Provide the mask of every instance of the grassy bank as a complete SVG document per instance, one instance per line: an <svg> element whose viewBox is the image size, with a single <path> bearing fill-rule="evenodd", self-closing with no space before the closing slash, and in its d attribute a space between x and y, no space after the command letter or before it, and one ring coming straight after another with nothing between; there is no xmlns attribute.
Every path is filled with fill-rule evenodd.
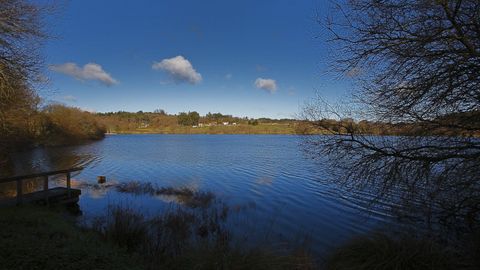
<svg viewBox="0 0 480 270"><path fill-rule="evenodd" d="M436 270L471 269L470 268L461 266L453 255L452 252L443 248L434 242L426 239L417 239L410 237L400 237L396 238L378 233L360 236L352 240L332 252L327 261L325 269L330 270L347 270L352 269L361 270L380 269L390 270L400 269L423 270L427 269Z"/></svg>
<svg viewBox="0 0 480 270"><path fill-rule="evenodd" d="M27 207L13 207L11 208L0 208L0 269L23 269L27 270L44 269L140 269L130 255L121 249L101 240L96 233L81 230L74 226L72 222L67 221L61 212L52 211L45 208Z"/></svg>
<svg viewBox="0 0 480 270"><path fill-rule="evenodd" d="M183 208L174 208L154 216L147 216L131 208L120 206L112 206L105 215L100 217L87 227L79 227L73 223L72 217L61 211L40 207L22 207L0 208L0 269L171 269L326 269L330 270L375 269L478 269L478 240L475 245L464 246L459 249L445 248L431 240L387 235L375 233L355 238L331 252L322 266L314 264L312 258L300 250L287 253L280 253L258 247L245 248L231 244L232 235L222 224L228 213L220 208L211 208L206 212L204 207L190 207L193 211L187 211Z"/></svg>
<svg viewBox="0 0 480 270"><path fill-rule="evenodd" d="M251 235L237 235L229 220L239 212L236 207L231 207L211 192L187 188L159 187L150 183L128 182L110 186L118 192L168 198L176 202L161 211L152 213L121 204L111 205L104 214L79 224L64 211L43 207L22 207L0 208L0 269L179 269L296 269L359 270L366 269L433 269L437 270L456 269L479 269L480 235L472 233L457 243L446 243L435 238L416 237L412 234L372 233L358 236L331 251L319 262L308 253L308 244L303 243L294 247L284 241L281 248L267 237L257 244ZM96 188L97 184L89 187Z"/></svg>
<svg viewBox="0 0 480 270"><path fill-rule="evenodd" d="M107 214L95 220L90 226L78 227L66 213L42 207L22 207L0 208L0 269L163 269L314 269L311 259L303 253L280 254L259 248L243 248L230 245L231 235L221 224L220 220L226 215L223 211L199 212L186 211L178 208L165 212L153 217L148 217L130 208L116 206L110 208Z"/></svg>

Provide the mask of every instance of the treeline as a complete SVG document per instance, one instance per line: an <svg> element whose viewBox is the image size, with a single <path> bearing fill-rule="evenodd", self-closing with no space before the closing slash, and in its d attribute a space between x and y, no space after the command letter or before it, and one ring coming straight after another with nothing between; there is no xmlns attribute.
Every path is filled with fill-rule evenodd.
<svg viewBox="0 0 480 270"><path fill-rule="evenodd" d="M145 112L141 111L135 112L127 112L123 111L103 113L98 113L95 115L99 122L103 124L109 132L116 133L124 133L140 131L155 133L202 133L202 129L206 133L260 133L262 134L271 132L277 134L285 133L288 134L294 133L294 126L298 121L291 119L276 119L262 118L256 119L245 117L237 117L220 113L208 113L202 116L197 111L182 112L175 114L169 114L162 110L158 109L153 112ZM236 126L236 129L225 130L224 128ZM275 129L266 127L276 125ZM263 127L254 128L259 125L263 125Z"/></svg>
<svg viewBox="0 0 480 270"><path fill-rule="evenodd" d="M41 111L46 120L43 124L43 128L42 132L43 136L42 142L46 144L70 143L88 140L96 140L104 137L106 130L105 126L99 123L93 114L82 110L78 108L67 107L62 105L49 105Z"/></svg>
<svg viewBox="0 0 480 270"><path fill-rule="evenodd" d="M463 127L466 122L470 124L477 121L480 126L480 112L471 112L458 115L450 115L432 120L429 124L412 122L387 123L385 122L364 120L356 121L350 118L338 120L330 119L324 119L313 121L294 119L280 119L237 117L220 113L208 113L202 116L197 111L182 112L178 114L169 114L160 109L153 112L129 112L121 111L95 114L96 119L112 133L191 133L264 134L300 134L305 135L314 134L349 133L377 135L399 135L403 136L416 135L438 135L461 136L479 136L480 134L466 134L463 128L461 133L456 131L458 127ZM445 128L447 122L450 128Z"/></svg>
<svg viewBox="0 0 480 270"><path fill-rule="evenodd" d="M41 100L36 91L39 87L44 87L45 77L42 73L45 67L41 53L41 45L48 35L43 27L46 15L51 11L53 7L24 0L9 0L0 2L0 53L0 161L12 151L37 145L48 145L55 144L76 143L80 140L103 138L104 130L93 115L76 108L70 108L60 105L43 105Z"/></svg>
<svg viewBox="0 0 480 270"><path fill-rule="evenodd" d="M474 137L479 137L480 121L480 111L470 111L466 112L445 115L427 120L417 121L390 123L386 122L362 120L360 121L355 121L351 118L347 118L339 120L323 119L316 121L311 121L306 124L306 134L311 129L318 129L328 131L337 134L341 133L350 134L364 134L392 136L451 136Z"/></svg>
<svg viewBox="0 0 480 270"><path fill-rule="evenodd" d="M0 148L4 153L41 145L54 145L75 144L87 140L102 139L106 131L105 127L98 122L94 115L77 108L68 107L63 105L57 104L48 105L43 107L23 107L21 108L17 105L26 102L25 100L19 100L11 109L2 111L0 122Z"/></svg>

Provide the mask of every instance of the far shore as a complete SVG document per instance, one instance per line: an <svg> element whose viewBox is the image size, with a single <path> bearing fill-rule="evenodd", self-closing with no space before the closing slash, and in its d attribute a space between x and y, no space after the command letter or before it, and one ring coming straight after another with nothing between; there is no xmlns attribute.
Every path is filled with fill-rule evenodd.
<svg viewBox="0 0 480 270"><path fill-rule="evenodd" d="M217 135L215 134L238 135L300 135L300 134L294 125L284 124L261 124L256 126L248 125L224 126L192 127L194 126L167 126L159 128L139 128L123 130L108 130L105 135L128 134L200 134L206 134ZM318 131L316 134L320 134Z"/></svg>

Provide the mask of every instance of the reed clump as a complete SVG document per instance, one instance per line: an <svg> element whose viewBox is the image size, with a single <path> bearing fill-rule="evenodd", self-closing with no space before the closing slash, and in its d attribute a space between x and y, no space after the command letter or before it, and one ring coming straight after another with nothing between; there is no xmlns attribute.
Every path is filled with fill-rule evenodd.
<svg viewBox="0 0 480 270"><path fill-rule="evenodd" d="M106 216L95 220L90 229L98 233L107 242L124 249L128 252L140 257L145 269L314 269L314 263L310 256L302 252L293 252L289 254L281 254L262 248L243 248L237 244L233 244L233 236L227 225L228 209L225 205L215 204L210 207L197 209L186 208L182 206L172 206L168 209L158 214L149 216L127 206L118 205L109 207Z"/></svg>
<svg viewBox="0 0 480 270"><path fill-rule="evenodd" d="M196 190L188 187L159 187L149 182L143 182L134 181L130 182L126 182L116 185L116 191L123 193L129 193L139 195L162 196L170 196L175 198L177 202L183 205L187 206L191 208L199 208L197 207L205 208L210 206L214 202L215 196L212 192Z"/></svg>

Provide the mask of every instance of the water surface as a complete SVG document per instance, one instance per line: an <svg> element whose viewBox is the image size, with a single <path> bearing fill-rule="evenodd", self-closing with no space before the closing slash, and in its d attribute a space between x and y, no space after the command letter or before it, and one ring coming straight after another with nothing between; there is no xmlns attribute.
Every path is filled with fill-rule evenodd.
<svg viewBox="0 0 480 270"><path fill-rule="evenodd" d="M391 222L386 208L378 207L374 210L366 208L369 198L368 194L343 191L332 178L327 160L313 160L303 152L301 136L281 135L109 135L103 140L78 146L60 147L41 149L15 154L8 167L2 168L2 174L18 174L67 168L80 165L86 168L72 178L77 182L95 184L97 176L104 175L109 183L118 183L135 181L154 184L163 187L188 187L212 192L231 206L244 206L245 211L232 223L236 231L254 240L268 232L269 238L279 242L301 238L307 234L313 253L321 254L356 234L380 227ZM126 204L153 214L175 201L144 195L121 194L111 189L95 189L83 187L79 204L86 218L103 213L108 205L118 203Z"/></svg>

